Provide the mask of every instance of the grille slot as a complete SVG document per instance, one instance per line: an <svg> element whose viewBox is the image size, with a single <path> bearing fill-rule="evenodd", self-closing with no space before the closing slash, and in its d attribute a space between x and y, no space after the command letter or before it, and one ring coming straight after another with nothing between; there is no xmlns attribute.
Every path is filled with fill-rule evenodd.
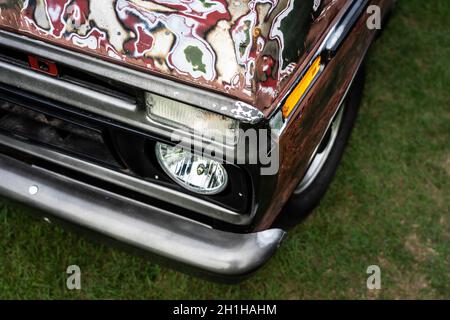
<svg viewBox="0 0 450 320"><path fill-rule="evenodd" d="M56 62L58 70L58 79L69 82L93 90L136 104L140 96L142 95L140 90L122 83L119 83L115 81L97 76L85 71L76 69L74 67ZM0 46L0 60L22 67L29 68L28 53L18 50L10 48L4 46Z"/></svg>
<svg viewBox="0 0 450 320"><path fill-rule="evenodd" d="M58 118L53 117L7 102L0 101L0 130L8 134L48 146L98 162L114 167L119 167L119 165L109 150L105 142L101 131L71 123Z"/></svg>

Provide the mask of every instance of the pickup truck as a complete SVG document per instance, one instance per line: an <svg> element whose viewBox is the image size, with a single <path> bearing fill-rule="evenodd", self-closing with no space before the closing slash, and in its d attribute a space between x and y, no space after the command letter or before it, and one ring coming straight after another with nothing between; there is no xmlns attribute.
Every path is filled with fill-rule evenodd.
<svg viewBox="0 0 450 320"><path fill-rule="evenodd" d="M269 260L280 245L288 230L297 224L319 203L334 175L355 121L363 89L365 56L394 4L393 0L25 0L0 0L0 195L36 208L36 213L48 220L68 224L182 270L220 280L240 280L250 275Z"/></svg>

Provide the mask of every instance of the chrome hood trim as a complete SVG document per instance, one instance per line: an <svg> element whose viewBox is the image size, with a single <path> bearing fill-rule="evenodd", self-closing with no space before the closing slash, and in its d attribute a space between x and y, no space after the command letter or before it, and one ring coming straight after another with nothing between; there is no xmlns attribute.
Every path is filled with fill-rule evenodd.
<svg viewBox="0 0 450 320"><path fill-rule="evenodd" d="M264 118L263 113L256 108L244 102L222 95L180 83L98 59L73 51L6 31L0 29L0 45L36 55L63 64L140 89L154 93L229 117L245 123L256 124ZM124 102L117 98L107 96L87 88L83 88L49 76L27 69L1 62L0 69L0 82L22 88L45 96L66 103L125 122L129 122L138 127L146 129L151 126L145 116L145 110L128 102Z"/></svg>

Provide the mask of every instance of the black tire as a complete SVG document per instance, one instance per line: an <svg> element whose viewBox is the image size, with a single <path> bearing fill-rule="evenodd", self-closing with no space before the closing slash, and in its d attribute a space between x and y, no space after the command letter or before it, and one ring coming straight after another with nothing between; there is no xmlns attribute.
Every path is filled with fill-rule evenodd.
<svg viewBox="0 0 450 320"><path fill-rule="evenodd" d="M364 67L362 66L358 72L342 106L344 108L341 123L337 132L336 139L325 162L317 175L309 186L299 193L293 193L284 208L275 222L275 226L286 230L292 228L308 216L317 205L325 194L335 174L352 131L358 112L362 97L364 87L365 77Z"/></svg>

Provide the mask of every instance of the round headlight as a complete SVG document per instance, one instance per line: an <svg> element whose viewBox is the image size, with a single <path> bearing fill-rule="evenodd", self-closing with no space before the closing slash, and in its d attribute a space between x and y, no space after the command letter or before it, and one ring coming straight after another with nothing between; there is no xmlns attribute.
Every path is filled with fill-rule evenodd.
<svg viewBox="0 0 450 320"><path fill-rule="evenodd" d="M216 194L222 191L226 186L228 178L226 170L219 162L198 156L179 147L174 147L160 143L156 143L156 154L159 163L166 173L176 182L187 189L202 194Z"/></svg>

